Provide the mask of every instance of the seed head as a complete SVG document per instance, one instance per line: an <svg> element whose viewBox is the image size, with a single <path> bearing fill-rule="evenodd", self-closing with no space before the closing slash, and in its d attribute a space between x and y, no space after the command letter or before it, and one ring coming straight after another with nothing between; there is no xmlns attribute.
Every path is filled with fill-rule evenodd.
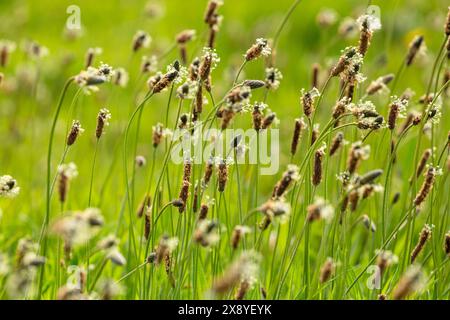
<svg viewBox="0 0 450 320"><path fill-rule="evenodd" d="M244 56L246 61L250 61L259 58L260 56L264 56L265 57L270 55L271 53L271 49L268 45L268 43L267 39L259 38L258 38L251 48L249 48Z"/></svg>
<svg viewBox="0 0 450 320"><path fill-rule="evenodd" d="M18 187L17 182L14 178L9 175L2 175L4 176L0 176L0 197L10 198L14 198L18 195L20 191L20 187Z"/></svg>
<svg viewBox="0 0 450 320"><path fill-rule="evenodd" d="M312 180L312 184L315 186L319 185L322 180L322 172L323 158L325 154L325 150L326 146L322 146L322 147L317 150L316 150L314 158L314 166Z"/></svg>
<svg viewBox="0 0 450 320"><path fill-rule="evenodd" d="M302 118L297 118L295 121L294 131L292 140L291 145L291 154L293 157L296 153L299 141L301 137L302 132L306 126L306 125Z"/></svg>
<svg viewBox="0 0 450 320"><path fill-rule="evenodd" d="M417 208L420 204L422 204L433 187L435 181L436 175L440 174L441 170L436 167L430 166L427 171L426 175L420 190L419 191L414 200L414 204Z"/></svg>
<svg viewBox="0 0 450 320"><path fill-rule="evenodd" d="M290 165L289 164L287 169L283 174L283 175L281 179L276 185L273 191L272 197L273 199L277 199L281 198L285 195L289 188L294 182L299 180L299 170L298 166L294 165Z"/></svg>
<svg viewBox="0 0 450 320"><path fill-rule="evenodd" d="M105 108L104 108L100 110L98 114L97 119L96 135L97 139L101 139L100 138L104 132L104 128L107 126L109 126L109 121L111 118L111 114L109 110Z"/></svg>
<svg viewBox="0 0 450 320"><path fill-rule="evenodd" d="M416 265L409 266L409 268L401 278L397 284L393 292L393 300L401 300L412 294L420 288L423 279L423 275L420 267Z"/></svg>
<svg viewBox="0 0 450 320"><path fill-rule="evenodd" d="M150 44L152 39L151 38L147 33L141 30L138 30L133 39L133 51L135 52L142 48L145 48L149 46Z"/></svg>
<svg viewBox="0 0 450 320"><path fill-rule="evenodd" d="M80 122L77 120L73 120L71 129L68 135L67 140L67 146L70 146L74 144L79 135L83 133L84 131L84 130L81 126Z"/></svg>
<svg viewBox="0 0 450 320"><path fill-rule="evenodd" d="M415 263L414 262L420 253L422 252L425 245L427 241L431 238L432 232L432 227L428 225L425 225L423 229L422 229L420 233L418 242L411 254L411 263Z"/></svg>
<svg viewBox="0 0 450 320"><path fill-rule="evenodd" d="M320 277L319 279L322 284L326 282L331 278L335 271L336 265L332 258L327 258L327 259L321 268L320 273Z"/></svg>
<svg viewBox="0 0 450 320"><path fill-rule="evenodd" d="M410 44L408 54L407 52L406 61L406 66L410 66L413 62L418 53L421 48L424 41L424 37L420 35L415 37Z"/></svg>
<svg viewBox="0 0 450 320"><path fill-rule="evenodd" d="M330 149L329 155L332 156L336 153L339 148L340 148L344 141L344 136L343 132L338 132L334 138L333 138Z"/></svg>

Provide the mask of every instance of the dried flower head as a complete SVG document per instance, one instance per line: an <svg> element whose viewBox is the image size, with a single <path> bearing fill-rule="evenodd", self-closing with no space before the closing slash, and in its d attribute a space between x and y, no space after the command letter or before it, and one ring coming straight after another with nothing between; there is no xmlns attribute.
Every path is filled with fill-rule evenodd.
<svg viewBox="0 0 450 320"><path fill-rule="evenodd" d="M362 220L361 220L365 228L373 233L376 232L376 226L374 222L372 221L368 215L364 214L362 217Z"/></svg>
<svg viewBox="0 0 450 320"><path fill-rule="evenodd" d="M154 55L150 56L143 56L141 62L141 71L143 74L152 73L156 72L158 63L157 59L158 58Z"/></svg>
<svg viewBox="0 0 450 320"><path fill-rule="evenodd" d="M13 42L9 40L0 40L0 65L1 67L5 67L7 64L9 60L10 54L15 51L16 47L16 44Z"/></svg>
<svg viewBox="0 0 450 320"><path fill-rule="evenodd" d="M388 84L394 79L394 75L392 74L387 74L389 75L382 76L371 82L369 86L368 86L366 90L366 94L370 96L380 92L383 93L383 92L387 92L390 90L387 88L387 84ZM399 99L403 100L405 99L401 98Z"/></svg>

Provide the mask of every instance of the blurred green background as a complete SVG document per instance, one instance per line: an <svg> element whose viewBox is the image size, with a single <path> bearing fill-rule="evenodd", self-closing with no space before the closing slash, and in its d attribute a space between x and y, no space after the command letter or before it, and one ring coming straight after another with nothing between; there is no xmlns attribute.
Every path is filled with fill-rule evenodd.
<svg viewBox="0 0 450 320"><path fill-rule="evenodd" d="M98 110L106 105L112 112L113 116L107 136L102 141L98 161L97 178L94 188L98 191L114 158L128 114L134 103L130 96L136 93L136 87L144 88L142 80L138 76L141 55L161 54L173 45L176 34L185 29L196 29L198 40L187 45L189 56L198 55L203 33L206 29L203 18L207 0L172 0L162 1L112 0L106 1L0 0L0 39L8 39L18 44L7 68L0 71L5 74L5 83L0 93L0 173L15 176L23 190L17 200L2 203L3 216L0 224L9 226L0 235L2 246L13 252L16 240L27 234L37 238L43 215L45 183L45 162L48 134L56 101L66 79L83 69L86 50L91 47L103 47L103 53L96 59L96 63L103 61L115 67L126 67L130 73L129 87L122 90L109 85L102 86L100 93L83 97L78 103L77 116L87 131L70 153L69 161L77 162L81 177L88 177L95 141L93 135ZM301 116L299 100L300 88L310 88L312 63L320 63L322 67L321 78L323 82L327 69L335 62L344 47L358 43L358 35L345 39L338 35L339 24L347 17L356 18L365 11L368 4L379 6L383 28L375 33L362 71L368 78L364 85L380 76L397 70L414 35L423 34L428 48L428 55L408 69L399 83L399 92L409 87L422 96L431 71L431 64L442 40L448 0L401 0L359 1L303 0L291 17L281 35L277 52L277 66L284 75L280 88L268 96L268 105L279 116L282 140L281 171L289 161L288 151L294 118ZM231 80L230 75L240 64L244 53L258 37L272 37L293 0L261 1L226 0L219 12L225 17L217 38L216 48L221 60L213 75L216 98L221 97ZM103 204L97 193L93 201L102 207L109 229L113 229L124 191L120 159L115 173L105 192L108 196ZM163 95L154 98L145 111L138 153L150 157L149 145L152 126L163 118L167 96ZM78 5L81 10L82 33L75 40L68 37L64 26L69 15L65 11L69 5ZM38 62L30 62L20 50L20 43L26 39L35 41L49 48L49 55ZM68 209L84 208L88 179L79 177L73 181ZM137 30L144 30L153 37L152 45L130 60L132 39ZM56 136L53 164L59 159L64 144L64 134L69 116L63 112ZM249 63L245 70L246 78L259 79L264 78L264 60ZM317 24L317 15L325 8L335 10L337 22L327 27ZM414 140L408 140L401 152L406 162L400 169L410 173ZM262 200L268 196L277 177L261 177ZM336 96L332 94L325 104L318 119L328 118ZM37 104L30 99L31 85L37 73L41 79L37 91ZM449 115L445 112L437 137L442 137L448 129ZM164 71L166 65L179 56L176 50L159 63L159 69ZM373 149L372 162L361 171L384 159L385 153ZM250 119L238 119L238 125L249 127ZM254 93L255 100L262 99L263 91ZM387 98L380 98L375 103L385 104ZM71 88L66 105L75 90ZM331 89L337 92L337 81Z"/></svg>

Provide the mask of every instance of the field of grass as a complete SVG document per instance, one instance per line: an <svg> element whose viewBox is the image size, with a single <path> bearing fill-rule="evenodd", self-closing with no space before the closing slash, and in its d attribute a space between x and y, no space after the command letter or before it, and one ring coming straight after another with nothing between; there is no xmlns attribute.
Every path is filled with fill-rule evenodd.
<svg viewBox="0 0 450 320"><path fill-rule="evenodd" d="M450 78L450 18L447 0L338 1L284 0L275 1L201 0L24 1L10 0L0 4L0 299L450 299L450 126L448 82ZM225 136L225 130L250 130L253 140L232 133L233 143L226 142L224 154L212 153L212 160L186 157L183 163L176 163L171 155L181 138L201 127L217 129L216 141ZM269 144L275 147L268 163L255 154ZM279 164L271 175L262 172L269 164ZM66 29L79 20L82 28ZM205 147L211 141L201 141L196 147ZM246 161L236 164L242 152ZM144 71L143 60L150 62Z"/></svg>

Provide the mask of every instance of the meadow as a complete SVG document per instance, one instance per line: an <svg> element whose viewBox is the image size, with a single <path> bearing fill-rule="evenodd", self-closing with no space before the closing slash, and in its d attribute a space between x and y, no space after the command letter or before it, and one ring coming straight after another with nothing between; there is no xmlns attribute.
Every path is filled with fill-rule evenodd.
<svg viewBox="0 0 450 320"><path fill-rule="evenodd" d="M450 117L447 113L450 93L450 8L445 0L339 1L282 0L274 1L203 0L181 1L39 1L9 0L0 2L0 299L258 299L448 300L450 296ZM182 141L192 138L200 139L180 150ZM225 139L219 149L208 148Z"/></svg>

